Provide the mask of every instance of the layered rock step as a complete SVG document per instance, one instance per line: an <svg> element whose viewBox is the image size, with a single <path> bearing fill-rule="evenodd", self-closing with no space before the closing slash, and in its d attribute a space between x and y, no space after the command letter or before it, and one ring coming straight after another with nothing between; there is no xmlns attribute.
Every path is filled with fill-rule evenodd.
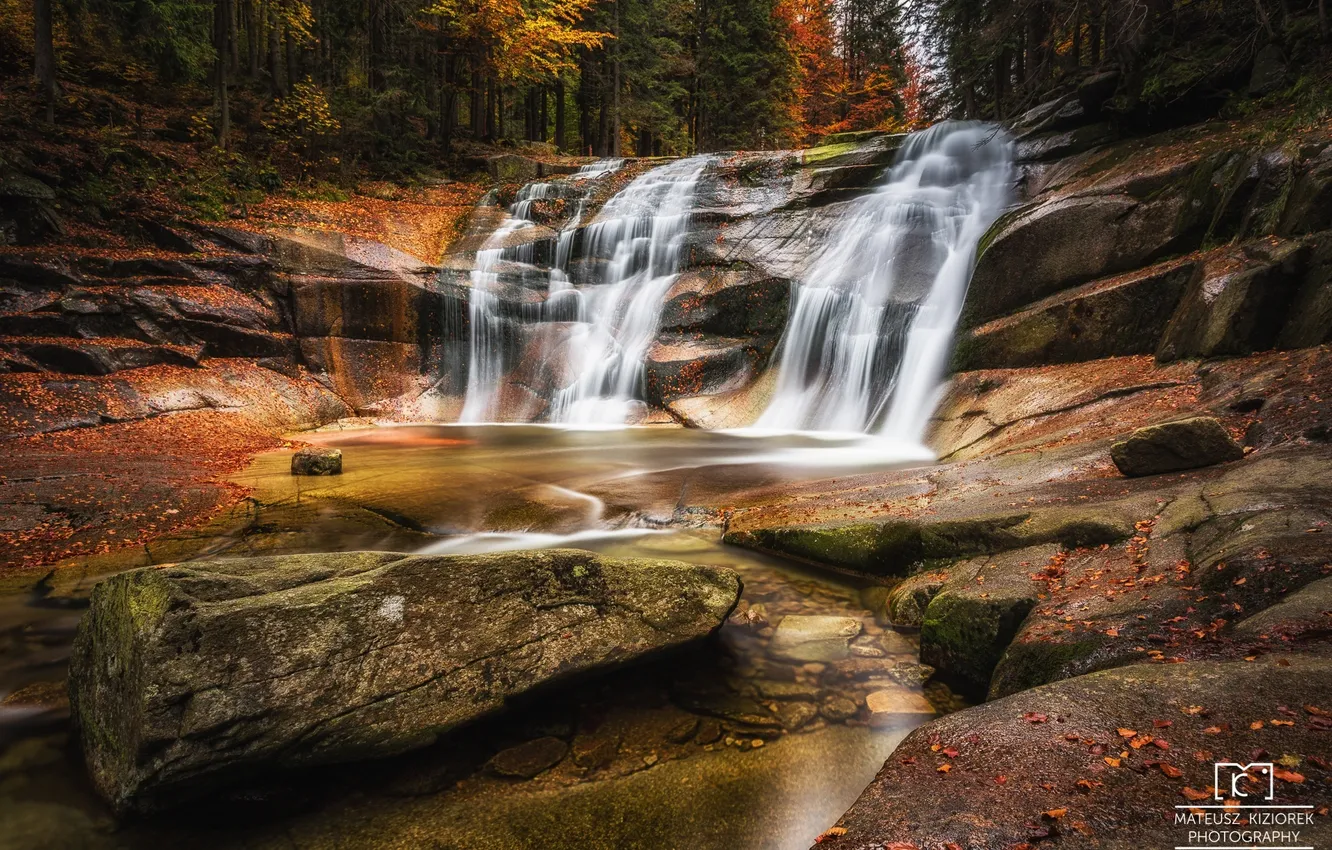
<svg viewBox="0 0 1332 850"><path fill-rule="evenodd" d="M71 657L70 688L73 710L93 783L118 812L156 810L269 771L387 756L428 745L450 730L503 707L506 700L544 684L631 661L704 637L720 626L737 602L741 582L730 570L668 561L616 560L570 549L480 556L439 557L360 553L263 557L140 569L110 579L96 587Z"/></svg>

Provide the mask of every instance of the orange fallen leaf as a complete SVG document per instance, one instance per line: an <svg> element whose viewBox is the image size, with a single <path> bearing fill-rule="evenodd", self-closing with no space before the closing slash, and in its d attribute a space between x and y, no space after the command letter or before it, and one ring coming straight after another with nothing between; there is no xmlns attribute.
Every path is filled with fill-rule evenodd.
<svg viewBox="0 0 1332 850"><path fill-rule="evenodd" d="M1180 793L1187 799L1191 801L1198 801L1206 799L1211 796L1209 792L1205 791L1201 791L1185 786Z"/></svg>

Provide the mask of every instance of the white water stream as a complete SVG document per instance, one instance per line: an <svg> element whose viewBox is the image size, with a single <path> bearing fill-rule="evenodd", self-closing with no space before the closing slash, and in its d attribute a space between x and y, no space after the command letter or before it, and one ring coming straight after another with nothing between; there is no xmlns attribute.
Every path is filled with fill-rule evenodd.
<svg viewBox="0 0 1332 850"><path fill-rule="evenodd" d="M952 336L970 278L976 249L981 237L1009 202L1012 180L1012 142L992 127L971 123L945 123L909 137L882 186L857 201L833 240L826 244L797 288L791 316L778 350L778 381L773 399L755 426L761 430L868 432L908 445L922 442L951 349Z"/></svg>
<svg viewBox="0 0 1332 850"><path fill-rule="evenodd" d="M696 187L711 158L696 157L667 164L641 175L609 201L585 232L586 255L608 261L603 283L582 290L578 320L582 323L569 338L575 381L558 391L551 404L550 421L583 425L624 425L639 394L646 354L657 333L663 301L678 272Z"/></svg>
<svg viewBox="0 0 1332 850"><path fill-rule="evenodd" d="M947 362L980 239L1011 199L1013 144L1003 132L982 124L951 122L910 136L876 190L846 205L831 237L819 246L796 287L790 317L775 356L776 388L768 406L749 433L800 432L866 435L883 450L918 458ZM589 182L621 168L622 161L595 162L567 181L528 184L519 193L506 218L478 254L472 278L469 380L461 422L472 423L531 417L533 413L507 413L499 399L517 359L525 361L529 383L516 390L543 396L545 421L582 427L625 425L642 407L645 360L657 335L664 299L679 274L698 187L713 158L701 156L672 162L643 173L612 197L590 224L583 225ZM534 226L534 210L543 200L577 201L572 215L555 236L525 240L517 231ZM518 351L536 323L546 325L532 347ZM526 298L499 297L505 287L529 291ZM568 271L574 258L582 265L573 282ZM554 379L530 383L533 373Z"/></svg>

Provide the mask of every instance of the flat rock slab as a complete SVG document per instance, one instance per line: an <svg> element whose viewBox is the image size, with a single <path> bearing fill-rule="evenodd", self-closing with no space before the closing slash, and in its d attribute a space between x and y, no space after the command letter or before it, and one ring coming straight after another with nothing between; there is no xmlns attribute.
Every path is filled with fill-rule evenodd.
<svg viewBox="0 0 1332 850"><path fill-rule="evenodd" d="M1111 457L1120 472L1128 476L1143 476L1196 468L1243 458L1243 449L1230 435L1220 421L1212 417L1194 417L1188 419L1140 428L1123 441L1115 443L1111 448Z"/></svg>
<svg viewBox="0 0 1332 850"><path fill-rule="evenodd" d="M774 657L803 662L825 662L848 658L850 640L859 634L862 627L859 621L850 617L798 615L787 615L779 623L769 645L768 652Z"/></svg>
<svg viewBox="0 0 1332 850"><path fill-rule="evenodd" d="M730 570L670 561L609 559L573 549L474 556L435 557L366 552L236 559L135 570L107 580L96 588L76 639L69 670L72 705L93 783L118 812L155 810L266 771L388 756L432 743L444 732L502 707L506 699L546 683L623 663L708 635L722 623L737 602L741 582Z"/></svg>
<svg viewBox="0 0 1332 850"><path fill-rule="evenodd" d="M1217 804L1212 795L1215 762L1276 762L1273 805L1327 805L1329 719L1318 712L1332 711L1332 660L1321 656L1291 654L1246 661L1135 665L1064 680L943 717L913 731L887 761L875 780L837 824L843 834L824 833L819 850L868 847L929 848L957 846L982 850L1001 850L1056 839L1051 846L1122 848L1192 846L1188 831L1203 826L1176 825L1177 806ZM1291 845L1324 847L1332 836L1332 819L1315 813Z"/></svg>
<svg viewBox="0 0 1332 850"><path fill-rule="evenodd" d="M880 728L917 722L924 717L933 717L937 712L933 705L921 693L904 689L884 689L871 692L866 696L866 705L869 712L869 722L872 727Z"/></svg>

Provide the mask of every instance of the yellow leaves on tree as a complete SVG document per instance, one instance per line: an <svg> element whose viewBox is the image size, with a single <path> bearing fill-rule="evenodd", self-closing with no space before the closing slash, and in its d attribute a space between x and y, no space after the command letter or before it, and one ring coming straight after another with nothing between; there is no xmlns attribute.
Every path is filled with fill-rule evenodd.
<svg viewBox="0 0 1332 850"><path fill-rule="evenodd" d="M573 67L575 48L597 48L610 34L577 29L578 24L595 0L433 0L422 13L440 19L440 25L452 38L471 45L474 50L485 57L497 78L506 83L531 82L548 78Z"/></svg>

